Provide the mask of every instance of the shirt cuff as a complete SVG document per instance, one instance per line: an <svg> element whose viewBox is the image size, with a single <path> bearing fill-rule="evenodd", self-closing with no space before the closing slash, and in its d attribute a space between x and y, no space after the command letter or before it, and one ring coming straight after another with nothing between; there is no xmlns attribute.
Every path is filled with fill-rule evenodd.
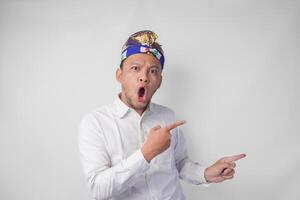
<svg viewBox="0 0 300 200"><path fill-rule="evenodd" d="M208 187L213 183L209 182L205 179L205 175L204 175L206 167L202 167L201 172L200 170L201 174L201 179L200 177L203 186Z"/></svg>
<svg viewBox="0 0 300 200"><path fill-rule="evenodd" d="M199 186L201 184L203 186L207 187L211 185L211 182L208 182L205 178L204 174L205 170L207 167L197 164L195 167L196 167L195 170L195 178L197 181Z"/></svg>
<svg viewBox="0 0 300 200"><path fill-rule="evenodd" d="M131 171L135 173L143 173L145 172L149 169L150 165L145 159L140 149L139 149L126 159L126 162L124 162L124 168Z"/></svg>

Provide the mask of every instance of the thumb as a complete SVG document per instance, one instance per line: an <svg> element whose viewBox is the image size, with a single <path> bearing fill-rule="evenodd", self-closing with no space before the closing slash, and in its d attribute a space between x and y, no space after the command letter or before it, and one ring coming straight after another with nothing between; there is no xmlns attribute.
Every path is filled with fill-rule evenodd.
<svg viewBox="0 0 300 200"><path fill-rule="evenodd" d="M155 131L161 128L161 126L159 125L157 125L153 127L150 129L153 131Z"/></svg>
<svg viewBox="0 0 300 200"><path fill-rule="evenodd" d="M235 168L230 164L228 163L220 163L219 165L219 169L223 170L222 171L226 169L226 168L231 169Z"/></svg>

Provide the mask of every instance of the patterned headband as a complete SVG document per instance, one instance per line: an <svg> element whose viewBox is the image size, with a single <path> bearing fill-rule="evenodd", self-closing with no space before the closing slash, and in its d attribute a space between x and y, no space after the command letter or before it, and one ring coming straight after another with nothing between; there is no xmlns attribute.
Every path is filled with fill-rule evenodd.
<svg viewBox="0 0 300 200"><path fill-rule="evenodd" d="M157 36L154 32L147 30L143 30L145 31L140 31L131 35L122 48L121 64L125 59L131 55L137 54L139 53L143 53L154 56L157 60L158 59L163 69L165 59L163 53L163 51L160 44L156 42Z"/></svg>

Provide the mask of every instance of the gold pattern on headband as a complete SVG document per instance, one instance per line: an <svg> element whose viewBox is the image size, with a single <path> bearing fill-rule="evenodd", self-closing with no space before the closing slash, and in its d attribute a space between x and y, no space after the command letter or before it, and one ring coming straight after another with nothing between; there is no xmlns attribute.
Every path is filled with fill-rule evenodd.
<svg viewBox="0 0 300 200"><path fill-rule="evenodd" d="M147 32L138 33L138 34L132 36L132 39L142 44L143 45L147 45L151 47L152 47L152 46L155 42L155 41L158 37L155 33L151 31L147 31Z"/></svg>

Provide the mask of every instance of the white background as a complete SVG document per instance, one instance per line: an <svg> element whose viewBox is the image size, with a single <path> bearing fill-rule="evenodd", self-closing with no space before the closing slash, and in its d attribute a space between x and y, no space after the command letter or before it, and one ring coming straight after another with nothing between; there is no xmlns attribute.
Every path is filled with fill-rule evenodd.
<svg viewBox="0 0 300 200"><path fill-rule="evenodd" d="M77 144L78 125L83 115L98 107L112 102L120 90L114 76L120 60L120 49L129 35L143 29L151 29L157 33L165 51L166 63L163 73L164 78L162 87L154 97L153 101L170 107L176 111L179 118L189 121L183 128L189 147L190 157L204 165L210 165L220 157L246 152L248 157L238 162L235 179L206 188L182 183L187 197L192 200L206 199L255 200L300 200L300 138L299 134L300 96L300 68L300 2L295 0L277 1L248 0L214 1L150 1L131 0L109 1L15 1L0 1L0 185L0 200L89 200L89 195L79 160Z"/></svg>

